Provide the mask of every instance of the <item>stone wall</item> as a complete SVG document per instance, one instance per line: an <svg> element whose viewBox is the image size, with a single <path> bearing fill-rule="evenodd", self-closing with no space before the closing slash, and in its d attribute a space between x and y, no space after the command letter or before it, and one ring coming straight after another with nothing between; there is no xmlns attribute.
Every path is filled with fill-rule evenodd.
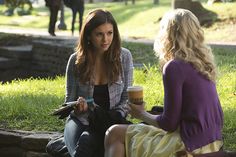
<svg viewBox="0 0 236 157"><path fill-rule="evenodd" d="M73 53L73 49L74 47L73 42L60 40L48 41L47 41L38 40L33 42L32 55L31 66L31 70L30 72L32 77L54 77L58 75L64 75L67 63L69 56Z"/></svg>
<svg viewBox="0 0 236 157"><path fill-rule="evenodd" d="M0 81L4 81L3 82L11 80L17 78L24 78L31 77L28 75L30 75L29 71L31 66L32 52L31 53L32 47L31 45L26 45L24 46L1 46L0 49Z"/></svg>
<svg viewBox="0 0 236 157"><path fill-rule="evenodd" d="M14 79L23 79L32 77L37 78L54 77L60 75L64 75L65 73L66 65L70 55L74 52L74 48L76 43L76 38L58 38L46 37L28 36L20 35L10 36L4 35L0 37L0 82L5 82L10 81ZM14 46L14 40L16 41ZM4 44L4 41L8 41Z"/></svg>
<svg viewBox="0 0 236 157"><path fill-rule="evenodd" d="M13 79L21 78L38 77L54 77L58 75L64 75L67 62L69 57L73 52L74 46L76 42L76 39L61 38L39 37L35 36L13 35L0 34L0 81L9 81ZM0 128L0 157L52 157L47 154L45 148L50 139L61 135L61 133L53 132L36 132L13 130L5 130Z"/></svg>
<svg viewBox="0 0 236 157"><path fill-rule="evenodd" d="M12 131L0 129L0 157L51 157L50 155L46 153L46 146L50 139L61 135L61 133L55 132L40 132L20 131Z"/></svg>

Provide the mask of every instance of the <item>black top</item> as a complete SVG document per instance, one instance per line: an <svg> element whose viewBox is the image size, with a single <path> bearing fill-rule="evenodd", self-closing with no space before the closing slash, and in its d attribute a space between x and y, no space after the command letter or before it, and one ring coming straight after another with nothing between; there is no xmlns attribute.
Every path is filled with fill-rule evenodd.
<svg viewBox="0 0 236 157"><path fill-rule="evenodd" d="M110 106L109 97L108 84L104 84L106 85L95 85L94 87L94 91L93 95L94 101L97 105L101 106L103 109L108 110L109 110Z"/></svg>

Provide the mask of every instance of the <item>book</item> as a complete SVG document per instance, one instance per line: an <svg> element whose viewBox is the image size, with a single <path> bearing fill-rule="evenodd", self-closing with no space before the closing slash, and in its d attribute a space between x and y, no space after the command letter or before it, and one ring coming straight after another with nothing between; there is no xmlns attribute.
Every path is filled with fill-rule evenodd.
<svg viewBox="0 0 236 157"><path fill-rule="evenodd" d="M78 101L74 101L70 102L67 102L61 105L63 106L59 108L54 110L52 114L51 115L55 116L59 116L59 119L62 119L68 116L74 108L78 103ZM92 98L88 98L90 99L86 99L86 101L88 105L88 107L94 106L94 99Z"/></svg>

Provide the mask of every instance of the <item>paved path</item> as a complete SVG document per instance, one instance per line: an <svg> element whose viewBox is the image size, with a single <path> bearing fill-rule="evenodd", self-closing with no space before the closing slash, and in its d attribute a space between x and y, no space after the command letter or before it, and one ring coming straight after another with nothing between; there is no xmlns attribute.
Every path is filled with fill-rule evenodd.
<svg viewBox="0 0 236 157"><path fill-rule="evenodd" d="M22 28L8 27L0 26L0 32L4 33L21 34L27 35L44 36L51 37L48 32L47 29L40 29L26 28ZM64 31L58 30L55 32L57 36L54 38L69 38L74 39L72 38L76 39L78 37L74 36L75 37L71 36L71 35L70 31Z"/></svg>
<svg viewBox="0 0 236 157"><path fill-rule="evenodd" d="M71 36L71 32L69 31L64 31L58 30L55 32L57 36L55 37L50 37L46 29L42 29L24 28L13 28L0 26L0 32L7 33L19 34L32 35L39 36L43 36L51 38L69 39L76 40L77 40L78 36L77 35L73 36ZM235 48L236 50L236 41L234 42L209 42L209 45L214 46L223 47L227 46L228 47ZM139 43L144 43L152 45L153 44L153 40L141 39L140 39L122 38L122 40Z"/></svg>

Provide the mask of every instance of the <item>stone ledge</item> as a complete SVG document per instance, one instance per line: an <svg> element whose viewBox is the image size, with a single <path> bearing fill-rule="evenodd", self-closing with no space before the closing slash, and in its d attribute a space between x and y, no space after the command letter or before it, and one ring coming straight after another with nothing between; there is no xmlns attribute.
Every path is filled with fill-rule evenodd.
<svg viewBox="0 0 236 157"><path fill-rule="evenodd" d="M10 58L2 57L0 57L0 69L11 69L19 66L20 64L20 62L18 60Z"/></svg>
<svg viewBox="0 0 236 157"><path fill-rule="evenodd" d="M31 59L32 52L31 54L32 49L32 45L23 45L21 46L0 46L0 55L6 57L14 58L19 59L23 59L23 60L27 59Z"/></svg>
<svg viewBox="0 0 236 157"><path fill-rule="evenodd" d="M3 157L52 157L46 153L46 146L50 139L54 138L58 136L62 135L62 133L56 132L35 132L29 131L13 130L9 130L1 129L0 127L0 156Z"/></svg>

